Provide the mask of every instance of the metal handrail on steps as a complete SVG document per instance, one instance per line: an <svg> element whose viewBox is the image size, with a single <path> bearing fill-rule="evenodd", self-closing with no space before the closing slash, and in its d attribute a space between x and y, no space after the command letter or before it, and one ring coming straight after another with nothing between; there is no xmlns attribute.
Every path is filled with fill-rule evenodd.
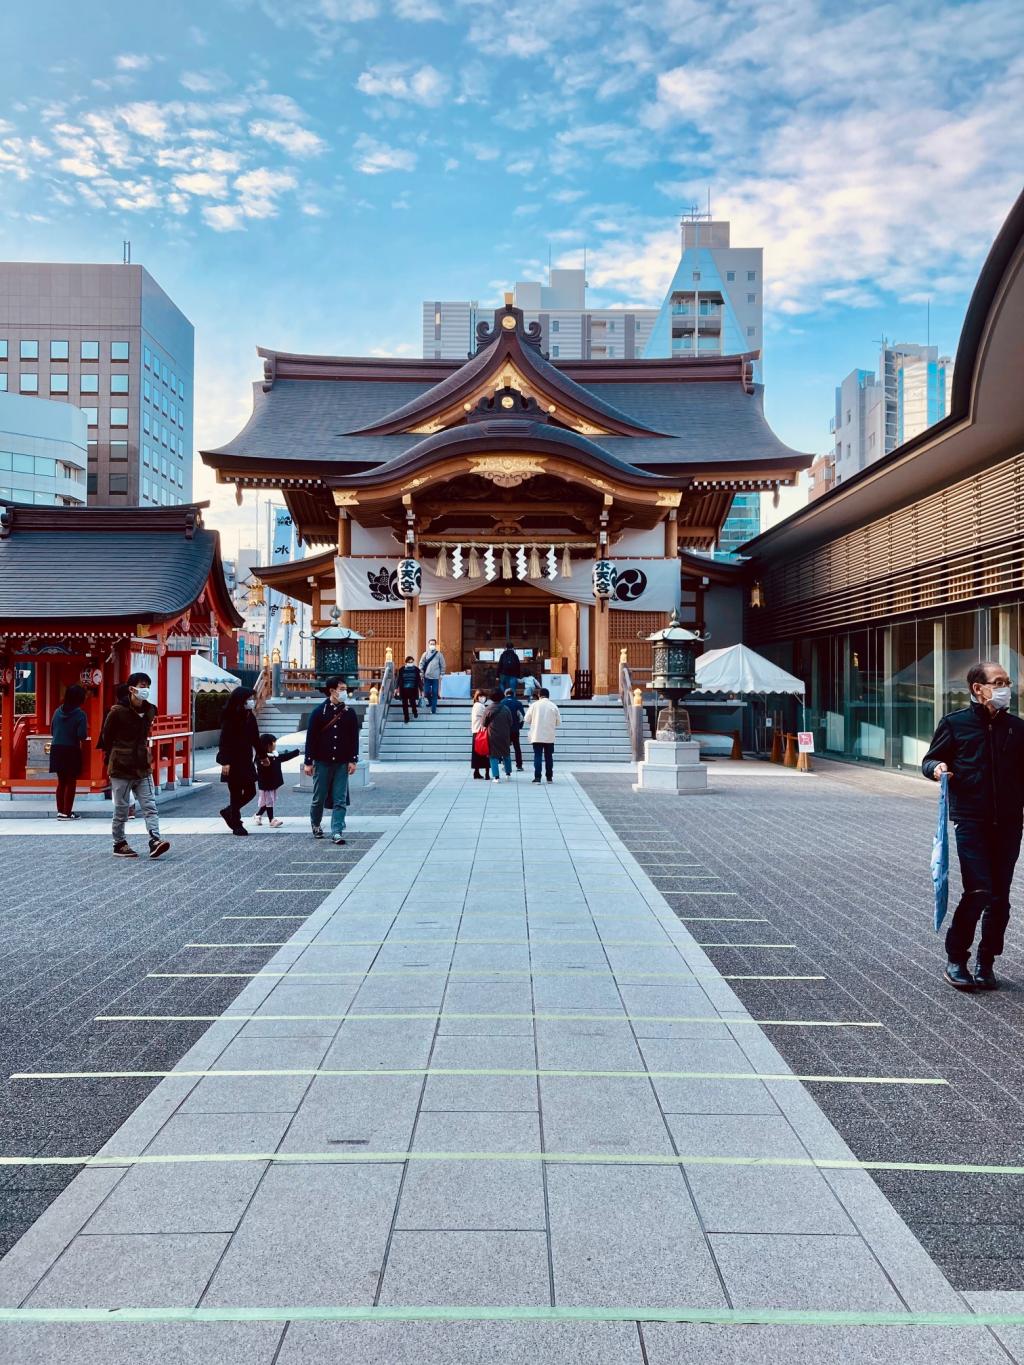
<svg viewBox="0 0 1024 1365"><path fill-rule="evenodd" d="M644 756L644 736L643 732L645 713L642 702L642 689L638 686L634 687L633 677L625 657L620 657L619 672L619 692L633 759L639 762Z"/></svg>
<svg viewBox="0 0 1024 1365"><path fill-rule="evenodd" d="M394 694L396 673L393 661L389 659L385 664L378 687L371 688L366 712L367 752L370 760L375 760L379 758L383 734L387 721L391 702Z"/></svg>

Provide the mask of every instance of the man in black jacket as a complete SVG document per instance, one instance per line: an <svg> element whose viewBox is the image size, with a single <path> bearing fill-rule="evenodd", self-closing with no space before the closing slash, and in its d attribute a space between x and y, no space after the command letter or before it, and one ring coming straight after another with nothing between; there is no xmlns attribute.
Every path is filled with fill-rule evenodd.
<svg viewBox="0 0 1024 1365"><path fill-rule="evenodd" d="M398 690L402 705L404 723L409 724L409 714L411 706L413 718L418 719L418 700L422 690L422 676L415 662L414 656L406 656L404 664L398 671L397 680Z"/></svg>
<svg viewBox="0 0 1024 1365"><path fill-rule="evenodd" d="M500 688L504 695L510 688L515 693L521 673L521 660L509 640L498 661L498 668Z"/></svg>
<svg viewBox="0 0 1024 1365"><path fill-rule="evenodd" d="M327 698L311 715L306 734L304 762L306 775L315 778L310 814L313 836L318 839L324 838L321 823L324 808L329 796L332 807L332 841L339 846L343 844L349 776L356 771L359 752L359 720L345 703L346 685L342 676L327 678L323 688Z"/></svg>
<svg viewBox="0 0 1024 1365"><path fill-rule="evenodd" d="M1007 712L1012 694L1011 680L1002 664L985 662L974 665L966 676L972 699L970 706L943 716L922 765L924 776L938 780L948 772L950 814L954 824L963 890L945 938L947 960L944 977L958 991L999 988L993 969L994 958L1002 952L1010 911L1010 888L1021 843L1024 814L1024 720ZM967 966L979 918L981 934L973 977Z"/></svg>

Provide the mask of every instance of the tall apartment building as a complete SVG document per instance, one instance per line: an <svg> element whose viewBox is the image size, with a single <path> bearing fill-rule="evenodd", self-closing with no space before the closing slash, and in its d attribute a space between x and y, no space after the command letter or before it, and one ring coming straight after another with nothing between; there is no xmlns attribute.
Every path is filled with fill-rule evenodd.
<svg viewBox="0 0 1024 1365"><path fill-rule="evenodd" d="M192 501L194 331L191 323L140 265L61 264L0 262L0 389L69 403L85 412L88 428L87 502L102 505L171 505Z"/></svg>
<svg viewBox="0 0 1024 1365"><path fill-rule="evenodd" d="M840 483L944 417L950 408L953 364L950 358L939 356L937 347L908 343L888 344L883 340L877 373L860 369L852 371L836 389L835 411L829 427L834 439L833 462L833 482Z"/></svg>
<svg viewBox="0 0 1024 1365"><path fill-rule="evenodd" d="M553 359L637 358L642 356L657 314L657 309L589 309L586 304L586 276L581 269L552 269L546 285L536 281L518 281L514 288L514 305L523 310L525 322L541 324L542 348ZM423 302L423 357L428 358L464 359L475 350L477 321L491 319L494 308L481 310L477 301L436 301Z"/></svg>
<svg viewBox="0 0 1024 1365"><path fill-rule="evenodd" d="M66 403L45 401L5 392L0 394L0 499L37 505L82 506L86 505L87 427L84 413Z"/></svg>
<svg viewBox="0 0 1024 1365"><path fill-rule="evenodd" d="M713 356L758 351L758 358L754 363L754 380L760 383L763 342L763 248L731 246L729 222L691 208L680 219L681 241L680 258L643 353L644 357ZM761 530L760 495L756 493L737 493L730 514L723 527L718 548L733 552Z"/></svg>

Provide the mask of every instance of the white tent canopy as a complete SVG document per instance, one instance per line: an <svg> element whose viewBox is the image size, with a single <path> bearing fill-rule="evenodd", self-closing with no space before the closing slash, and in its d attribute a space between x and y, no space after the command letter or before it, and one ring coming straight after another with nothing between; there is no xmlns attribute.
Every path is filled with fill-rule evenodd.
<svg viewBox="0 0 1024 1365"><path fill-rule="evenodd" d="M696 674L698 689L701 693L761 694L795 694L803 696L806 687L802 681L741 643L730 647L706 651L696 659Z"/></svg>
<svg viewBox="0 0 1024 1365"><path fill-rule="evenodd" d="M192 692L208 691L219 692L227 692L241 685L241 680L237 677L197 652L191 659Z"/></svg>

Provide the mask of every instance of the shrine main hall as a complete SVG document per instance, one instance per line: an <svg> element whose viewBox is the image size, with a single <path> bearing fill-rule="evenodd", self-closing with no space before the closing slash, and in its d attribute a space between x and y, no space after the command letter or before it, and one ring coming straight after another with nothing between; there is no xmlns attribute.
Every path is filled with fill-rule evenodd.
<svg viewBox="0 0 1024 1365"><path fill-rule="evenodd" d="M281 493L306 551L305 559L257 571L271 588L312 604L315 623L328 625L332 611L361 636L360 662L380 666L389 646L397 658L420 655L428 638L436 638L453 674L511 643L528 659L545 660L577 680L576 695L615 695L620 657L639 669L650 664L647 635L665 625L673 608L690 627L702 627L704 591L716 574L712 552L736 492L771 492L794 482L813 457L784 446L764 419L762 387L752 380L756 353L717 357L552 361L543 352L539 324L527 325L508 294L491 325L480 323L475 352L464 361L303 355L260 349L265 376L254 384L253 415L235 438L201 457L238 496L252 489Z"/></svg>

